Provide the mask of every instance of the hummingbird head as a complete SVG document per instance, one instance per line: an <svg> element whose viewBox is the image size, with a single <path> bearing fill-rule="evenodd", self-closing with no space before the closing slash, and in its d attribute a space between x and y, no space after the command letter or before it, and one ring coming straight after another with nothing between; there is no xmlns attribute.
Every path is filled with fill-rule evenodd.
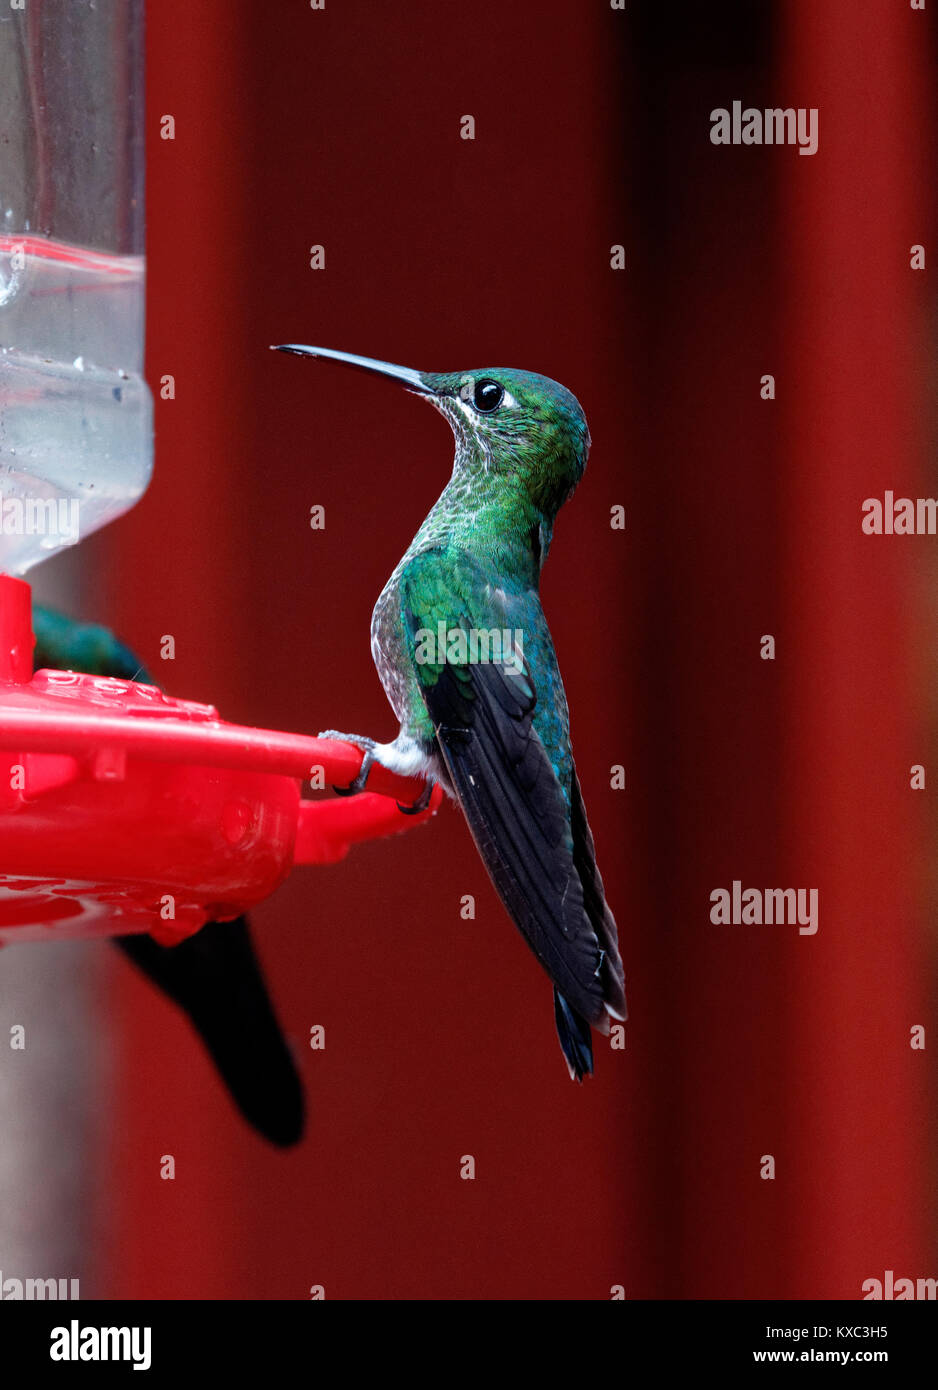
<svg viewBox="0 0 938 1390"><path fill-rule="evenodd" d="M572 495L585 469L590 443L587 421L578 401L564 386L546 377L519 369L492 368L446 373L425 372L334 350L292 344L279 346L277 350L333 359L401 381L407 388L428 398L449 421L457 442L455 468L470 485L510 484L521 488L544 516L552 521L560 507Z"/></svg>
<svg viewBox="0 0 938 1390"><path fill-rule="evenodd" d="M457 443L456 468L467 474L519 485L544 515L552 519L576 488L585 468L590 442L586 418L576 398L565 387L550 378L519 369L487 368L455 373L422 373L433 402L451 424Z"/></svg>

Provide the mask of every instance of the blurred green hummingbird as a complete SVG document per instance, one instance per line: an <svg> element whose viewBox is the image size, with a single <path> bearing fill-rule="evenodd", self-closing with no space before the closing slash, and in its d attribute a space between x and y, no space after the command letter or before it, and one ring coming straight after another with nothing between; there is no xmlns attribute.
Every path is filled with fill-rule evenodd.
<svg viewBox="0 0 938 1390"><path fill-rule="evenodd" d="M503 368L433 374L325 348L287 343L276 350L332 359L395 379L429 399L450 423L457 442L452 476L378 598L371 624L372 657L401 729L391 744L329 730L320 736L350 741L364 750L362 769L349 791L360 792L375 761L401 775L422 775L428 780L423 805L435 781L458 801L501 901L553 982L556 1029L571 1076L579 1080L593 1069L591 1026L608 1033L611 1019L626 1018L624 979L614 918L607 904L571 750L567 702L549 629L539 599L539 580L558 512L583 477L590 441L586 418L576 398L558 382L530 372Z"/></svg>
<svg viewBox="0 0 938 1390"><path fill-rule="evenodd" d="M227 922L212 922L178 945L166 947L144 933L113 938L124 955L170 1000L186 1014L207 1049L242 1116L264 1137L281 1147L298 1143L304 1127L304 1100L297 1067L274 1010L246 917ZM104 626L77 621L37 603L32 618L35 635L34 667L71 670L155 684L138 657Z"/></svg>

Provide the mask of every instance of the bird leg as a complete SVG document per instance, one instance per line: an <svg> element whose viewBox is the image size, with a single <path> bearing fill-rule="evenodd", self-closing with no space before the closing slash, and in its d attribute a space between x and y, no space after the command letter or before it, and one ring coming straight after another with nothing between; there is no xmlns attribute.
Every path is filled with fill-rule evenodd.
<svg viewBox="0 0 938 1390"><path fill-rule="evenodd" d="M401 776L414 776L423 772L426 779L424 788L411 806L396 803L403 814L416 815L426 810L429 805L436 779L430 773L426 757L421 757L413 740L402 734L394 743L383 745L365 736L351 735L332 730L319 733L318 738L347 742L362 749L363 757L359 773L346 788L332 787L337 795L346 796L357 794L364 790L372 767L376 763Z"/></svg>

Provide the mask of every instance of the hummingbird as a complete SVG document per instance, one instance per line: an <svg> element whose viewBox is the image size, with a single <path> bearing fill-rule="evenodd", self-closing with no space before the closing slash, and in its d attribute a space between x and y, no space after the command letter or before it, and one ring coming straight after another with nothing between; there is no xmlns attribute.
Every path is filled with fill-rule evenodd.
<svg viewBox="0 0 938 1390"><path fill-rule="evenodd" d="M237 1108L252 1127L278 1148L298 1143L304 1127L304 1099L297 1069L270 999L246 917L227 922L210 922L178 945L163 946L144 933L112 938L124 956L188 1017L215 1064ZM33 626L36 638L34 668L64 669L157 685L131 650L103 625L79 622L45 606L33 605Z"/></svg>
<svg viewBox="0 0 938 1390"><path fill-rule="evenodd" d="M400 728L392 743L330 730L319 736L349 741L363 750L362 769L345 793L362 791L373 764L426 779L426 789L410 811L424 806L435 782L457 801L502 903L553 983L555 1023L569 1074L578 1081L593 1071L592 1026L608 1034L611 1019L626 1019L623 965L618 950L616 922L606 900L571 748L567 700L538 590L559 509L570 498L584 473L590 442L586 417L573 394L554 380L528 371L498 368L440 373L422 371L340 351L285 343L275 350L333 360L396 380L435 406L451 425L456 447L452 475L377 599L371 622L371 651L380 678Z"/></svg>

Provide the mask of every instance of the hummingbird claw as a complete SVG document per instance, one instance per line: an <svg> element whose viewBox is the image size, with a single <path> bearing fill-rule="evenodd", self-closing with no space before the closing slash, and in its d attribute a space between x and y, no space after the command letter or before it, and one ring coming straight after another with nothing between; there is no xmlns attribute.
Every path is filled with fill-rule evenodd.
<svg viewBox="0 0 938 1390"><path fill-rule="evenodd" d="M364 749L360 771L350 784L346 787L333 787L333 791L340 796L351 796L362 792L365 788L370 771L375 761L374 753L369 749Z"/></svg>
<svg viewBox="0 0 938 1390"><path fill-rule="evenodd" d="M413 804L406 806L398 802L397 805L400 812L406 815L417 815L426 810L429 805L435 781L428 779L422 791Z"/></svg>
<svg viewBox="0 0 938 1390"><path fill-rule="evenodd" d="M342 787L333 785L332 790L335 795L342 797L349 797L357 794L364 790L364 783L359 784L360 778L356 777L348 786Z"/></svg>

